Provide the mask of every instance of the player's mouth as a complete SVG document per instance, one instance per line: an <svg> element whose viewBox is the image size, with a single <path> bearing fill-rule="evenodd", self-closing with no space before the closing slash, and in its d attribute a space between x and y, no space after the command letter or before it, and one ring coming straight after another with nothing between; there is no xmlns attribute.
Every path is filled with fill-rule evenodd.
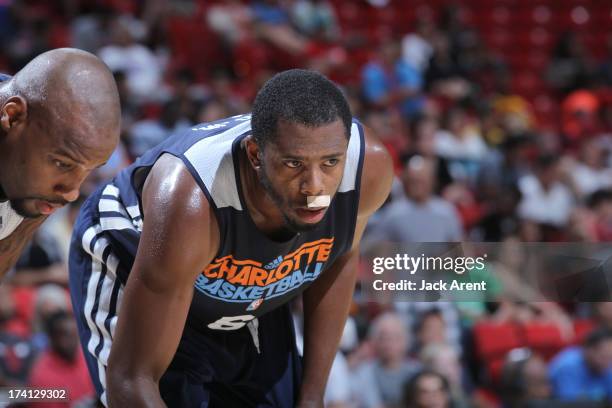
<svg viewBox="0 0 612 408"><path fill-rule="evenodd" d="M307 223L316 223L322 220L328 207L319 207L317 208L299 208L295 210L297 214L301 220Z"/></svg>
<svg viewBox="0 0 612 408"><path fill-rule="evenodd" d="M44 200L37 200L36 205L37 210L43 215L50 215L56 210L60 208L65 204L56 202L51 202Z"/></svg>

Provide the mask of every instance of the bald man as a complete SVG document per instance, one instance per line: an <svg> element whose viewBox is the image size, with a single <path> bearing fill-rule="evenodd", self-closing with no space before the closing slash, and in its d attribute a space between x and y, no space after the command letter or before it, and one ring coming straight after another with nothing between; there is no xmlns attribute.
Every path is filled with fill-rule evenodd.
<svg viewBox="0 0 612 408"><path fill-rule="evenodd" d="M104 164L115 149L120 134L120 107L118 93L112 74L104 63L91 53L73 49L57 49L39 55L12 77L0 74L0 279L15 262L25 244L44 220L59 207L78 198L80 185L92 170Z"/></svg>

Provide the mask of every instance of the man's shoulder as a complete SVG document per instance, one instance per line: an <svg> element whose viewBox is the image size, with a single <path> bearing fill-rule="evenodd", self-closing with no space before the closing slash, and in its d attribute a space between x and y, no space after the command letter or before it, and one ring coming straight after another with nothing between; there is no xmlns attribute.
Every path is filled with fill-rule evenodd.
<svg viewBox="0 0 612 408"><path fill-rule="evenodd" d="M576 370L578 368L584 366L584 362L583 355L581 347L571 347L561 352L555 357L551 363L550 368L553 375L557 372L562 371L571 370L575 370L575 374L577 375L580 370Z"/></svg>
<svg viewBox="0 0 612 408"><path fill-rule="evenodd" d="M390 193L393 176L393 169L391 157L387 150L371 131L364 127L364 154L363 167L361 181L361 199L359 211L360 216L369 216L382 205Z"/></svg>

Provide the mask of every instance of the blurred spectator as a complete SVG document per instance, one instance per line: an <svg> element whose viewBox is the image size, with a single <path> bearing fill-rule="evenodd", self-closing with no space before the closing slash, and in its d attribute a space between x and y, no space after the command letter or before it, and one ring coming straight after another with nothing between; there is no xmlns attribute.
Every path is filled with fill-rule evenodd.
<svg viewBox="0 0 612 408"><path fill-rule="evenodd" d="M434 195L436 173L431 160L418 156L413 156L407 163L403 173L403 180L406 197L393 202L382 210L379 222L373 229L367 239L372 240L402 242L438 242L461 241L463 234L461 224L456 211L448 202Z"/></svg>
<svg viewBox="0 0 612 408"><path fill-rule="evenodd" d="M450 386L448 381L444 376L433 371L426 370L420 372L411 378L404 386L404 408L449 408L453 407L450 392Z"/></svg>
<svg viewBox="0 0 612 408"><path fill-rule="evenodd" d="M612 33L608 33L605 46L606 46L606 55L603 60L600 66L599 71L599 81L598 81L601 86L612 87Z"/></svg>
<svg viewBox="0 0 612 408"><path fill-rule="evenodd" d="M163 90L161 98L165 101L171 101L179 107L179 117L188 118L191 122L195 123L196 119L197 111L198 106L202 104L206 100L211 97L212 90L207 86L197 83L193 71L187 68L183 68L175 71L168 80L166 85ZM217 77L216 74L211 81L211 86L215 83L213 79Z"/></svg>
<svg viewBox="0 0 612 408"><path fill-rule="evenodd" d="M401 152L404 151L407 144L407 141L403 134L403 125L400 113L396 111L384 109L373 109L368 111L363 118L363 123L373 131L388 150L392 158L396 174L401 172L403 166L400 157Z"/></svg>
<svg viewBox="0 0 612 408"><path fill-rule="evenodd" d="M591 209L584 207L577 207L572 210L567 227L567 237L570 242L595 242L599 241L597 226L597 219L595 214Z"/></svg>
<svg viewBox="0 0 612 408"><path fill-rule="evenodd" d="M419 368L419 364L406 356L410 341L407 328L399 316L395 313L387 312L377 317L372 323L369 337L375 351L375 360L360 365L353 375L353 388L358 407L394 407L401 403L402 386Z"/></svg>
<svg viewBox="0 0 612 408"><path fill-rule="evenodd" d="M588 199L588 204L594 215L595 216L596 230L598 241L605 242L612 242L612 192L611 188L606 190L599 190L593 193Z"/></svg>
<svg viewBox="0 0 612 408"><path fill-rule="evenodd" d="M504 135L499 138L502 140L489 140L489 142L502 142L509 137L519 137L531 131L535 123L535 119L532 106L526 99L518 95L510 93L510 89L505 89L503 94L498 94L493 101L493 109L496 121L499 125Z"/></svg>
<svg viewBox="0 0 612 408"><path fill-rule="evenodd" d="M406 35L402 39L402 57L407 64L417 69L420 73L424 73L428 66L433 50L431 43L436 31L435 23L431 17L427 15L421 15L416 17L414 25L415 31Z"/></svg>
<svg viewBox="0 0 612 408"><path fill-rule="evenodd" d="M308 40L296 31L291 25L290 11L284 5L280 0L258 0L253 3L252 7L252 11L255 21L255 26L256 32L261 39L277 47L290 55L297 56L304 54L308 45Z"/></svg>
<svg viewBox="0 0 612 408"><path fill-rule="evenodd" d="M460 100L468 96L470 89L470 84L465 78L465 73L457 63L451 54L450 46L448 38L443 35L437 35L432 42L434 50L425 73L425 79L426 89L434 95L442 96L451 100Z"/></svg>
<svg viewBox="0 0 612 408"><path fill-rule="evenodd" d="M0 2L0 49L4 49L7 41L10 36L13 32L14 28L11 13L11 4L13 1L9 0Z"/></svg>
<svg viewBox="0 0 612 408"><path fill-rule="evenodd" d="M10 282L15 285L34 286L49 283L55 283L61 285L67 285L68 281L68 273L65 260L59 246L54 237L41 230L36 232L30 243L26 246L15 267L16 273L10 277Z"/></svg>
<svg viewBox="0 0 612 408"><path fill-rule="evenodd" d="M534 402L550 400L552 397L552 388L548 376L547 365L543 359L526 348L512 349L507 355L502 369L501 380L501 395L504 403L504 407L511 408L523 408Z"/></svg>
<svg viewBox="0 0 612 408"><path fill-rule="evenodd" d="M68 293L66 289L54 284L42 285L37 291L32 322L33 335L32 340L38 349L43 350L47 349L49 345L49 339L44 329L44 322L52 315L60 311L67 312L71 310L70 302Z"/></svg>
<svg viewBox="0 0 612 408"><path fill-rule="evenodd" d="M422 301L415 301L411 302L396 302L394 306L405 322L411 333L416 333L417 341L419 337L426 339L433 338L437 338L439 342L449 344L457 350L461 350L462 332L461 321L462 317L457 308L458 304L453 302L445 301L430 302ZM419 327L423 327L423 323L428 319L427 316L431 317L430 321L433 323L426 328L430 333L424 333L419 336ZM414 344L412 350L417 353L417 349ZM421 346L425 346L428 344L424 342ZM442 327L444 334L439 330Z"/></svg>
<svg viewBox="0 0 612 408"><path fill-rule="evenodd" d="M46 235L52 236L57 244L61 258L65 263L68 259L69 253L69 247L73 226L81 206L86 197L91 188L96 188L85 184L89 182L87 180L83 184L81 189L82 193L75 201L70 203L60 210L55 213L42 225L41 230Z"/></svg>
<svg viewBox="0 0 612 408"><path fill-rule="evenodd" d="M198 113L197 118L197 123L206 123L222 119L231 116L231 112L230 108L225 101L217 98L211 98L205 102Z"/></svg>
<svg viewBox="0 0 612 408"><path fill-rule="evenodd" d="M251 36L253 17L249 7L239 0L224 0L212 5L205 16L209 27L218 34L226 47L232 47Z"/></svg>
<svg viewBox="0 0 612 408"><path fill-rule="evenodd" d="M9 58L10 67L11 71L15 72L19 70L36 56L53 48L51 36L51 22L44 16L34 10L27 10L23 9L19 16L21 20L17 32L12 33L10 41L5 44L6 47L5 52Z"/></svg>
<svg viewBox="0 0 612 408"><path fill-rule="evenodd" d="M598 326L607 328L612 330L612 302L595 302L591 304L593 311L593 315L594 319Z"/></svg>
<svg viewBox="0 0 612 408"><path fill-rule="evenodd" d="M607 167L608 163L608 157L610 153L603 144L603 140L594 139L585 140L581 147L579 161L571 163L570 171L572 183L579 198L583 198L597 191L612 187L612 168Z"/></svg>
<svg viewBox="0 0 612 408"><path fill-rule="evenodd" d="M49 316L44 322L45 332L50 340L50 349L40 355L33 368L29 386L44 389L66 389L69 397L69 401L47 402L46 406L52 408L61 408L74 407L94 399L95 393L83 355L79 347L76 324L72 315L61 310Z"/></svg>
<svg viewBox="0 0 612 408"><path fill-rule="evenodd" d="M74 18L70 27L71 41L72 46L95 54L104 45L107 39L108 26L112 17L112 10L109 6L96 2L81 2L82 8L79 15Z"/></svg>
<svg viewBox="0 0 612 408"><path fill-rule="evenodd" d="M98 55L109 67L113 71L125 71L128 89L136 100L141 101L156 100L161 83L163 68L155 55L150 49L137 41L144 38L147 29L142 22L132 17L124 16L119 16L112 21L111 28L112 43L98 50Z"/></svg>
<svg viewBox="0 0 612 408"><path fill-rule="evenodd" d="M414 331L416 338L414 353L417 356L425 346L432 344L442 344L446 342L448 338L446 324L441 311L436 308L429 309L420 315L414 327Z"/></svg>
<svg viewBox="0 0 612 408"><path fill-rule="evenodd" d="M410 135L411 141L409 147L409 151L401 158L405 162L415 155L419 155L432 160L436 169L436 176L435 191L439 195L445 187L452 183L453 179L450 173L448 160L437 153L435 142L435 138L439 128L438 120L434 117L430 115L421 115L414 118L410 123Z"/></svg>
<svg viewBox="0 0 612 408"><path fill-rule="evenodd" d="M562 130L566 139L566 143L570 148L575 149L580 141L594 136L598 129L598 113L601 103L593 91L583 90L577 90L568 95L563 101L562 106Z"/></svg>
<svg viewBox="0 0 612 408"><path fill-rule="evenodd" d="M340 33L334 8L327 0L295 0L291 9L293 21L300 32L308 37L321 41L328 42L338 39Z"/></svg>
<svg viewBox="0 0 612 408"><path fill-rule="evenodd" d="M460 358L455 348L442 342L429 342L421 351L419 355L425 369L431 370L441 374L448 380L450 393L453 401L453 408L466 408L471 407L470 400L465 388L464 374Z"/></svg>
<svg viewBox="0 0 612 408"><path fill-rule="evenodd" d="M551 362L549 370L553 388L553 395L560 400L575 400L612 401L612 328L598 328L589 334L581 347L571 347L563 351Z"/></svg>
<svg viewBox="0 0 612 408"><path fill-rule="evenodd" d="M424 101L421 91L423 86L422 76L417 69L409 65L401 58L399 41L392 39L388 39L383 42L375 59L368 62L362 70L362 86L365 99L368 103L377 108L398 109L407 120L421 112Z"/></svg>
<svg viewBox="0 0 612 408"><path fill-rule="evenodd" d="M486 203L487 207L487 211L479 222L477 226L472 233L472 238L474 241L499 242L517 233L519 229L519 222L516 215L516 210L521 198L521 194L516 187L510 187L504 188L500 185L495 185L491 192L489 199Z"/></svg>
<svg viewBox="0 0 612 408"><path fill-rule="evenodd" d="M450 161L449 166L452 177L459 180L475 180L479 170L480 163L484 158L487 152L487 147L483 140L478 127L474 121L469 118L466 111L459 107L453 107L446 113L442 129L437 131L435 137L435 148L438 155Z"/></svg>
<svg viewBox="0 0 612 408"><path fill-rule="evenodd" d="M563 94L567 94L577 89L588 87L591 83L594 69L592 60L580 36L576 32L568 31L561 35L554 50L548 70L547 74L548 80L551 86Z"/></svg>
<svg viewBox="0 0 612 408"><path fill-rule="evenodd" d="M534 174L529 175L522 177L519 181L519 187L522 197L521 201L518 208L518 212L521 218L530 221L542 224L548 224L557 227L563 227L567 223L574 201L571 192L567 186L562 183L562 177L560 165L560 157L556 155L543 155L538 158Z"/></svg>
<svg viewBox="0 0 612 408"><path fill-rule="evenodd" d="M129 139L129 149L131 156L135 158L139 157L145 152L160 143L174 133L187 128L192 125L187 117L181 117L180 107L172 101L164 103L159 119L147 119L137 122L133 125Z"/></svg>
<svg viewBox="0 0 612 408"><path fill-rule="evenodd" d="M216 119L219 119L223 117L232 116L238 114L250 112L250 107L246 99L247 97L244 92L236 88L230 77L226 72L216 71L209 82L210 92L209 98L217 101L225 106L228 112L226 116L217 117Z"/></svg>
<svg viewBox="0 0 612 408"><path fill-rule="evenodd" d="M6 285L0 285L0 387L5 387L22 386L26 384L29 376L32 365L36 355L36 350L32 343L27 339L8 330L8 323L15 317L16 313L10 287Z"/></svg>
<svg viewBox="0 0 612 408"><path fill-rule="evenodd" d="M519 180L530 172L529 154L532 143L530 134L521 134L506 138L498 147L498 150L493 150L485 157L480 168L478 178L478 189L481 197L488 202L496 201L500 196L502 191L506 191L517 187Z"/></svg>

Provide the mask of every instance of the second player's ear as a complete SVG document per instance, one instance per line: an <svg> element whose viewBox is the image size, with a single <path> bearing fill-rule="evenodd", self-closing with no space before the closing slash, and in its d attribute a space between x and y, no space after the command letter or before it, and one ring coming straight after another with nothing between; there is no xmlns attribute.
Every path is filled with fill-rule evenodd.
<svg viewBox="0 0 612 408"><path fill-rule="evenodd" d="M7 132L21 124L25 123L27 116L27 104L24 98L17 96L13 96L7 100L5 104L0 109L0 127L6 132Z"/></svg>
<svg viewBox="0 0 612 408"><path fill-rule="evenodd" d="M255 169L259 169L261 165L262 153L260 148L252 136L248 136L245 140L245 144L247 156L251 164Z"/></svg>

